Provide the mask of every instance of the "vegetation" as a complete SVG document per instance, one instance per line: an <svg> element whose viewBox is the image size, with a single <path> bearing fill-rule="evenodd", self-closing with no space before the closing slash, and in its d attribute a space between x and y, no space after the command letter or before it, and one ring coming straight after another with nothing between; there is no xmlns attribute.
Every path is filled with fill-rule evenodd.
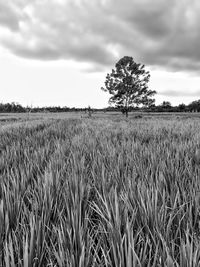
<svg viewBox="0 0 200 267"><path fill-rule="evenodd" d="M189 105L189 109L191 109L195 111L200 112L200 100L198 100L191 102Z"/></svg>
<svg viewBox="0 0 200 267"><path fill-rule="evenodd" d="M105 84L105 88L102 87L102 91L109 92L112 96L109 101L109 102L122 110L122 112L126 114L126 117L128 117L128 112L130 109L130 107L134 107L141 104L150 107L156 101L151 97L157 92L155 91L149 90L147 85L149 81L150 77L150 73L145 70L145 66L141 64L137 64L132 57L125 56L116 63L115 67L110 74L107 74Z"/></svg>
<svg viewBox="0 0 200 267"><path fill-rule="evenodd" d="M93 111L90 106L88 106L87 113L88 113L88 117L91 118Z"/></svg>
<svg viewBox="0 0 200 267"><path fill-rule="evenodd" d="M26 111L25 108L20 105L20 104L12 102L13 103L4 103L6 104L0 103L0 112L7 112L5 113L14 112L24 112Z"/></svg>
<svg viewBox="0 0 200 267"><path fill-rule="evenodd" d="M77 119L37 121L25 126L10 127L0 130L0 171L1 175L0 192L0 265L8 267L23 266L57 266L62 267L125 266L129 267L136 266L148 267L161 266L191 266L196 267L200 265L200 230L199 226L200 212L199 200L200 180L200 121L195 119L180 118L169 120L155 117L147 120L140 118L134 120L124 121L118 118L90 119Z"/></svg>
<svg viewBox="0 0 200 267"><path fill-rule="evenodd" d="M83 112L88 113L88 108L90 107L85 108L69 107L51 106L41 107L24 107L17 103L13 102L11 103L0 103L0 113L19 113L42 112L54 113L55 112L59 113L64 112ZM200 112L200 100L197 100L192 102L188 105L183 104L185 103L180 104L177 106L172 106L170 102L168 101L164 101L160 104L156 106L156 105L151 103L151 105L143 107L137 106L129 106L128 112L129 111L135 111L156 112ZM118 106L109 106L105 108L90 108L92 113L93 112L99 112L104 111L102 112L117 111L122 111L124 114L125 110L124 109Z"/></svg>

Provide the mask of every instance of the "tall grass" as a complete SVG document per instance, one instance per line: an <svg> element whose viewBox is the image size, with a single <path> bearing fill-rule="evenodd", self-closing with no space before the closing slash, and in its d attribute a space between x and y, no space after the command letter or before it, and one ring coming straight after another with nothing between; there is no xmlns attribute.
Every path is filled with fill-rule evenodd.
<svg viewBox="0 0 200 267"><path fill-rule="evenodd" d="M105 266L127 267L138 266L168 266L200 266L200 121L193 119L187 120L143 119L126 121L114 120L108 118L95 121L91 119L80 120L76 119L58 120L36 123L31 126L10 128L0 132L0 266L11 267L21 266L25 267L36 266L82 267Z"/></svg>

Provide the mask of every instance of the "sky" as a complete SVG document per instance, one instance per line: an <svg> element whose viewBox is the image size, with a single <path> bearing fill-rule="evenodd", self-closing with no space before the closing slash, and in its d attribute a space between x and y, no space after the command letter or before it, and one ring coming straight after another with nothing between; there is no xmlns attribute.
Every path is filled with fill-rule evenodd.
<svg viewBox="0 0 200 267"><path fill-rule="evenodd" d="M159 104L163 101L170 101L174 106L183 103L187 104L200 98L200 0L27 0L0 0L0 102L17 102L23 105L42 106L54 106L85 107L90 106L99 108L108 106L109 95L99 89L104 85L106 74L110 72L118 60L124 56L131 56L138 63L144 64L151 75L149 88L157 91L156 104Z"/></svg>

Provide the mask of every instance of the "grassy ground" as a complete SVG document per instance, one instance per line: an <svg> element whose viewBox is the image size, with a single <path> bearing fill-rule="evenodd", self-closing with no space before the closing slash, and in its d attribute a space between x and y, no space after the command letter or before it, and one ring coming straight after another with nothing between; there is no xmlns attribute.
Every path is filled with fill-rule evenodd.
<svg viewBox="0 0 200 267"><path fill-rule="evenodd" d="M8 119L0 123L0 266L21 266L25 267L36 266L67 266L71 267L108 266L124 267L183 266L200 266L200 120L193 115L181 114L158 116L148 114L140 118L133 113L127 121L119 115L95 114L96 118L89 119L83 114L68 115L62 114L33 114L27 117L27 113L21 116L14 114L7 116ZM8 120L17 117L15 121Z"/></svg>

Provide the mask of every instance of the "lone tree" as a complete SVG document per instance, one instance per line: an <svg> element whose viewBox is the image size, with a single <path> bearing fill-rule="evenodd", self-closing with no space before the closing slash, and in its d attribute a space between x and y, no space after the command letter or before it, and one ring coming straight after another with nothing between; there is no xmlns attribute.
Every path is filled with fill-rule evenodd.
<svg viewBox="0 0 200 267"><path fill-rule="evenodd" d="M88 117L91 118L92 116L93 111L91 107L89 105L87 111L88 109Z"/></svg>
<svg viewBox="0 0 200 267"><path fill-rule="evenodd" d="M150 73L144 69L145 67L144 65L134 62L132 57L125 56L118 61L115 66L115 69L112 69L112 72L106 76L105 87L100 88L104 91L108 92L112 95L109 101L110 104L114 104L116 107L120 108L122 112L128 117L128 112L131 110L129 109L142 104L146 106L150 106L153 105L155 101L152 97L157 91L149 90L147 85L149 81L150 77Z"/></svg>

